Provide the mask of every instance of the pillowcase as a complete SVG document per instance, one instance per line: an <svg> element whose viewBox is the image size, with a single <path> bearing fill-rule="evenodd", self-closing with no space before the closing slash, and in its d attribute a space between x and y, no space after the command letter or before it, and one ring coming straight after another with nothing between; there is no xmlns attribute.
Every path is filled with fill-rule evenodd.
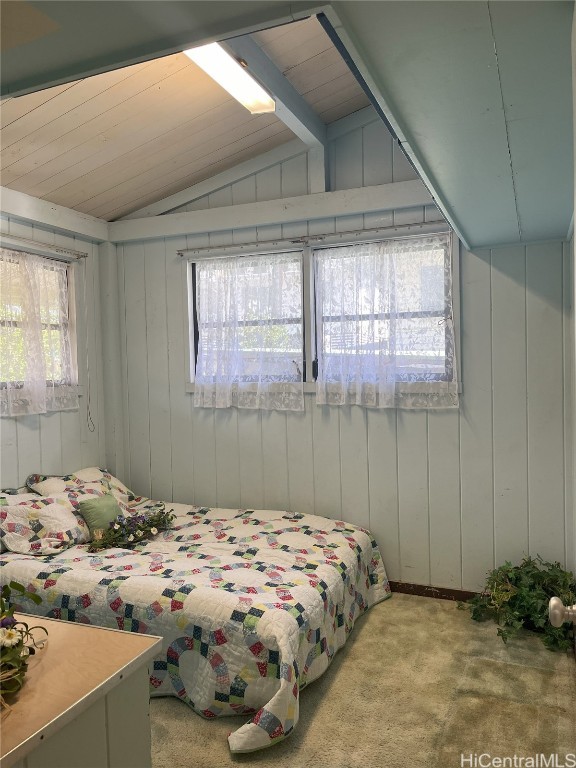
<svg viewBox="0 0 576 768"><path fill-rule="evenodd" d="M72 510L49 499L47 504L29 504L25 503L0 507L0 549L28 555L44 555L55 554L74 544L79 535L77 520Z"/></svg>
<svg viewBox="0 0 576 768"><path fill-rule="evenodd" d="M111 522L115 521L118 516L123 514L123 510L120 507L117 500L110 492L98 497L81 500L78 506L79 513L84 519L88 525L92 537L96 529L107 530Z"/></svg>
<svg viewBox="0 0 576 768"><path fill-rule="evenodd" d="M38 474L32 474L26 479L26 484L29 489L43 495L52 495L58 493L71 492L79 489L88 492L103 493L110 492L125 504L134 499L134 494L118 479L105 470L95 467L89 467L64 476L49 476Z"/></svg>
<svg viewBox="0 0 576 768"><path fill-rule="evenodd" d="M85 468L74 473L75 477L83 483L93 483L100 482L104 487L105 491L109 490L120 502L126 504L135 498L134 493L121 481L106 470L96 467Z"/></svg>
<svg viewBox="0 0 576 768"><path fill-rule="evenodd" d="M28 506L37 510L55 503L72 512L75 519L75 527L72 529L74 534L75 539L73 543L80 544L90 542L90 531L83 517L78 514L78 499L90 494L79 490L56 495L54 497L40 496L36 494L31 494L31 498L13 503L13 505L22 506Z"/></svg>
<svg viewBox="0 0 576 768"><path fill-rule="evenodd" d="M57 494L54 499L65 505L68 504L72 507L77 519L78 524L83 530L83 535L81 539L76 541L76 543L88 543L91 539L91 534L90 529L80 511L80 503L90 500L95 500L103 496L102 486L98 485L98 490L86 487L68 491L63 494ZM120 510L115 514L130 514L129 507L120 500L116 498L116 503Z"/></svg>

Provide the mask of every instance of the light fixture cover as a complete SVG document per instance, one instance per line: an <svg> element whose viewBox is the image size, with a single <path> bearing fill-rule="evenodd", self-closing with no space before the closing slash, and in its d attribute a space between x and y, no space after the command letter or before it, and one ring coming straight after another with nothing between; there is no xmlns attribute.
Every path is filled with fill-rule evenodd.
<svg viewBox="0 0 576 768"><path fill-rule="evenodd" d="M216 42L206 45L186 50L183 52L253 114L268 113L275 111L275 102L270 96L236 60L231 56Z"/></svg>

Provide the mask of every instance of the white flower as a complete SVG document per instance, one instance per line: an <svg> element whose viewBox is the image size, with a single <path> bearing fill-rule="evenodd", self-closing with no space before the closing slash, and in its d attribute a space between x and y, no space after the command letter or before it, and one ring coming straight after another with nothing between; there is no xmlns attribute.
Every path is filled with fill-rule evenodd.
<svg viewBox="0 0 576 768"><path fill-rule="evenodd" d="M117 523L115 523L113 527L115 531L120 529L120 525Z"/></svg>
<svg viewBox="0 0 576 768"><path fill-rule="evenodd" d="M150 530L151 534L156 535L158 532L158 530L154 527L153 526Z"/></svg>
<svg viewBox="0 0 576 768"><path fill-rule="evenodd" d="M0 646L7 647L11 647L17 645L20 641L22 636L20 632L12 628L0 628Z"/></svg>
<svg viewBox="0 0 576 768"><path fill-rule="evenodd" d="M137 536L141 537L143 535L143 531L139 530L137 530Z"/></svg>
<svg viewBox="0 0 576 768"><path fill-rule="evenodd" d="M130 542L134 540L134 537L131 533L128 537L128 541Z"/></svg>

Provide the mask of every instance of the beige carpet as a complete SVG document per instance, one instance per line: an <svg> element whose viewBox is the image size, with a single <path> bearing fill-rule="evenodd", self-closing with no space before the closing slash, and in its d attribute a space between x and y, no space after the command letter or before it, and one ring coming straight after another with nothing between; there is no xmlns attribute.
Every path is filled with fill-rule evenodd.
<svg viewBox="0 0 576 768"><path fill-rule="evenodd" d="M206 721L177 699L153 699L151 704L153 768L223 768L242 765L269 768L461 768L461 756L488 754L497 758L559 753L560 757L576 752L576 664L573 655L547 651L539 639L527 633L505 646L497 635L493 622L478 624L452 602L397 593L389 600L374 607L358 621L346 647L339 652L325 675L301 692L300 721L289 738L275 747L251 754L231 755L225 737L245 720L233 717Z"/></svg>

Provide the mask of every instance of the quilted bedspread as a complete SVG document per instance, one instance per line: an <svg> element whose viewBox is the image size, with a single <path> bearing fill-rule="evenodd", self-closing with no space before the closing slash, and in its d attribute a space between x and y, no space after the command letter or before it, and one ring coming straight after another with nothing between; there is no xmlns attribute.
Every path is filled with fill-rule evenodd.
<svg viewBox="0 0 576 768"><path fill-rule="evenodd" d="M300 690L325 671L337 650L343 646L358 616L375 603L391 595L379 550L368 531L344 522L308 515L262 510L209 509L169 503L176 516L174 527L133 549L107 549L91 555L85 545L76 545L56 555L36 556L7 553L0 556L0 576L3 583L13 578L42 597L42 605L21 603L18 610L74 621L163 636L163 652L155 659L150 680L151 696L177 695L204 717L239 714L253 717L228 737L232 752L252 751L274 744L290 734L298 720ZM146 500L137 509L146 509Z"/></svg>

